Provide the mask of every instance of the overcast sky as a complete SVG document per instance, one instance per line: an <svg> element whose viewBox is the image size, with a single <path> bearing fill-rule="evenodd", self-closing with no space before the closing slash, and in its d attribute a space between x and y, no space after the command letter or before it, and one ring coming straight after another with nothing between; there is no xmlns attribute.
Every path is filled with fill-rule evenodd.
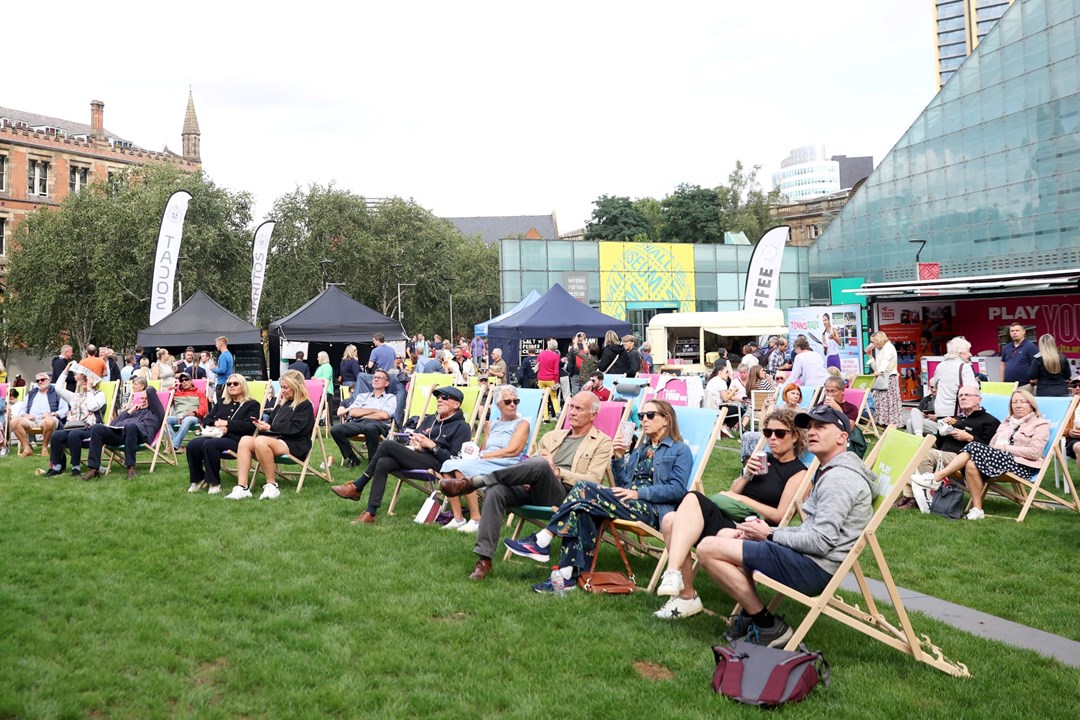
<svg viewBox="0 0 1080 720"><path fill-rule="evenodd" d="M561 232L583 226L600 194L662 197L682 182L711 186L724 182L736 159L760 166L764 186L792 147L824 143L829 154L872 155L879 162L935 93L931 0L882 3L865 0L714 2L343 2L339 3L111 2L95 6L61 0L48 6L8 2L4 10L6 70L0 83L0 105L88 123L90 99L105 101L105 127L145 148L181 150L180 134L190 83L201 127L203 168L217 184L256 194L258 222L277 197L301 184L332 182L368 197L396 195L412 199L442 216L543 214L556 211Z"/></svg>

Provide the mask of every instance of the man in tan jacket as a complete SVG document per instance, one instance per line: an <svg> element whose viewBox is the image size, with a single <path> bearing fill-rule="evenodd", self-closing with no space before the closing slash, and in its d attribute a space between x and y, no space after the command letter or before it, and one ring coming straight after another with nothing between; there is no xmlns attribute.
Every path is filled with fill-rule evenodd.
<svg viewBox="0 0 1080 720"><path fill-rule="evenodd" d="M507 508L524 505L559 506L568 495L568 488L581 481L600 482L612 462L612 439L594 427L594 420L599 410L599 399L592 392L581 392L573 397L569 404L568 415L569 428L550 431L541 439L536 456L518 464L472 478L453 478L440 481L440 491L449 496L458 496L485 487L484 504L474 551L479 557L470 578L474 580L483 579L491 571L492 561Z"/></svg>

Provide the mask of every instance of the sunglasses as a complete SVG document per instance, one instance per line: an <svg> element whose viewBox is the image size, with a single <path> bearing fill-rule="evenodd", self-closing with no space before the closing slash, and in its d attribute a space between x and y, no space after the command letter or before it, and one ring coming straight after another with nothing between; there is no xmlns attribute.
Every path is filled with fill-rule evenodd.
<svg viewBox="0 0 1080 720"><path fill-rule="evenodd" d="M47 383L51 381L47 378L40 378L35 381L38 383Z"/></svg>
<svg viewBox="0 0 1080 720"><path fill-rule="evenodd" d="M512 405L517 406L520 402L520 398L511 398L502 400L503 404L508 405Z"/></svg>
<svg viewBox="0 0 1080 720"><path fill-rule="evenodd" d="M231 381L226 383L226 386L231 387L235 387L240 385L240 383L235 381Z"/></svg>
<svg viewBox="0 0 1080 720"><path fill-rule="evenodd" d="M663 414L658 411L648 411L644 412L639 412L638 417L639 421L647 419L652 420L658 415L663 417Z"/></svg>
<svg viewBox="0 0 1080 720"><path fill-rule="evenodd" d="M765 438L771 438L775 436L778 439L784 439L791 431L787 429L779 429L765 428L761 431Z"/></svg>

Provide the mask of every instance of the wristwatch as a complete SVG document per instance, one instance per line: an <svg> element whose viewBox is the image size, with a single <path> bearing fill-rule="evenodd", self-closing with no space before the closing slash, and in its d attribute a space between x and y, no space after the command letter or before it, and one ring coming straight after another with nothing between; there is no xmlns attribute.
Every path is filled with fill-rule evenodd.
<svg viewBox="0 0 1080 720"><path fill-rule="evenodd" d="M774 532L770 531L767 536L766 540L769 541L773 541Z"/></svg>

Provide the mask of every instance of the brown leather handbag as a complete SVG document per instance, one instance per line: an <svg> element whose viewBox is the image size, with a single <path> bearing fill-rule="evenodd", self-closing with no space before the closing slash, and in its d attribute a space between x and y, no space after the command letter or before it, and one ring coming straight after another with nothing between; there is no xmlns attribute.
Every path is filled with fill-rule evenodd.
<svg viewBox="0 0 1080 720"><path fill-rule="evenodd" d="M600 594L629 594L634 592L638 589L633 571L628 560L622 540L609 521L604 521L598 532L598 545L594 552L592 564L588 572L579 575L577 579L579 587L585 591ZM607 571L596 572L595 568L600 549L600 544L605 532L610 530L628 573Z"/></svg>

